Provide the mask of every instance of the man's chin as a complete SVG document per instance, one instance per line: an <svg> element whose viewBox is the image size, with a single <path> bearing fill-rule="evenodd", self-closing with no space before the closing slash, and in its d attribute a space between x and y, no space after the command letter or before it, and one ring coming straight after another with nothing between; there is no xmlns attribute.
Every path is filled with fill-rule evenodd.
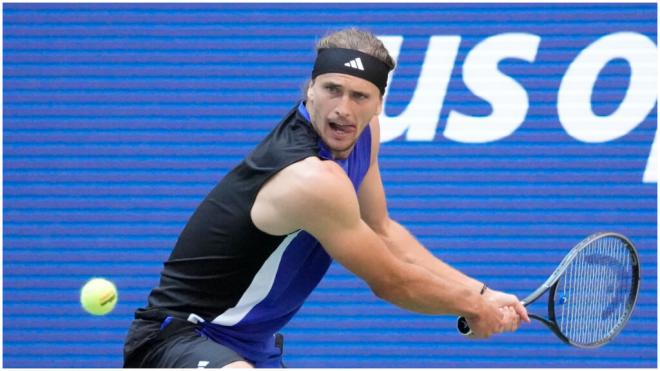
<svg viewBox="0 0 660 371"><path fill-rule="evenodd" d="M334 159L338 159L342 160L348 157L352 151L354 147L355 143L351 143L350 145L346 146L347 145L339 146L328 146L332 154Z"/></svg>

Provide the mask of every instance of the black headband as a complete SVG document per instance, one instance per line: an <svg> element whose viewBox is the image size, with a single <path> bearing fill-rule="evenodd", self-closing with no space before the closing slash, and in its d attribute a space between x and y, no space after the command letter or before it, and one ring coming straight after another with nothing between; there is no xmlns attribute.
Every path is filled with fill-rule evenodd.
<svg viewBox="0 0 660 371"><path fill-rule="evenodd" d="M321 74L330 73L339 73L352 75L366 80L372 83L384 94L390 67L382 61L370 55L356 50L340 48L323 48L318 50L316 61L312 73L312 79Z"/></svg>

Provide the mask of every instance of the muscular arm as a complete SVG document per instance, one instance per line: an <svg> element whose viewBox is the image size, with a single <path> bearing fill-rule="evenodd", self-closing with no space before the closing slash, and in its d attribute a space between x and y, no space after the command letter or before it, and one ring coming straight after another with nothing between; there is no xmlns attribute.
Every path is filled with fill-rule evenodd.
<svg viewBox="0 0 660 371"><path fill-rule="evenodd" d="M414 236L404 227L389 217L388 213L377 160L374 159L370 168L359 190L359 200L362 219L375 231L392 253L402 260L425 268L439 276L449 278L460 283L474 292L479 292L483 284L453 268L437 258L418 242Z"/></svg>
<svg viewBox="0 0 660 371"><path fill-rule="evenodd" d="M474 292L479 292L482 286L480 282L467 276L439 260L417 241L407 229L389 217L378 164L378 158L380 130L378 120L374 119L371 125L372 138L371 165L359 189L359 202L362 219L373 229L384 242L393 254L405 261L423 267L440 276L450 278L469 288Z"/></svg>
<svg viewBox="0 0 660 371"><path fill-rule="evenodd" d="M455 269L433 255L404 227L389 217L387 209L386 200L378 164L379 138L379 125L377 119L373 120L371 127L373 135L372 140L372 156L370 168L359 190L359 198L361 217L380 238L394 255L404 261L424 268L438 277L456 282L474 292L480 292L483 284ZM485 296L500 306L510 305L514 307L518 315L527 321L529 320L525 309L514 296L489 290ZM508 329L515 329L518 325L509 323Z"/></svg>
<svg viewBox="0 0 660 371"><path fill-rule="evenodd" d="M264 186L258 195L252 211L252 219L261 230L273 234L286 234L302 228L318 239L329 254L348 269L366 281L376 295L403 308L420 313L437 314L451 313L468 317L483 316L484 299L460 282L438 276L419 266L401 260L392 253L381 238L361 218L359 204L352 185L339 166L332 161L322 161L316 158L308 158L283 170Z"/></svg>
<svg viewBox="0 0 660 371"><path fill-rule="evenodd" d="M251 213L255 225L263 231L276 235L287 234L299 229L305 230L319 240L330 256L365 281L376 295L400 307L417 312L431 314L452 314L466 317L476 337L486 337L504 330L506 325L498 308L490 303L470 286L450 275L441 276L424 267L398 258L388 247L384 240L361 218L359 202L351 183L340 167L333 162L311 157L284 169L269 181L258 194Z"/></svg>
<svg viewBox="0 0 660 371"><path fill-rule="evenodd" d="M352 191L350 183L346 181L331 187L339 194L328 199L333 201L320 209L326 211L324 220L318 224L308 219L302 222L306 229L316 236L334 258L356 274L365 279L376 295L399 306L413 311L433 314L456 313L464 312L473 315L478 312L478 300L456 300L456 298L469 298L474 295L465 286L451 280L443 280L416 265L408 263L396 258L377 235L360 217L357 198L348 196ZM337 202L342 204L337 208Z"/></svg>

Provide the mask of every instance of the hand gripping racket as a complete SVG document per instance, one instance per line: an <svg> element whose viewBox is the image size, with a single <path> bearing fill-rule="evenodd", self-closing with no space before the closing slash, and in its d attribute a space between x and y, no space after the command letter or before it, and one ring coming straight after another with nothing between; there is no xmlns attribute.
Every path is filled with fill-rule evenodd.
<svg viewBox="0 0 660 371"><path fill-rule="evenodd" d="M529 317L539 321L549 328L564 343L581 348L596 348L609 342L621 331L628 321L634 308L638 294L640 274L639 261L636 249L629 239L617 233L605 232L591 235L575 246L565 257L549 278L537 289L522 301L523 305L527 306L535 301L545 293L549 292L547 319L531 313ZM462 334L469 335L471 331L465 318L459 317L457 327Z"/></svg>

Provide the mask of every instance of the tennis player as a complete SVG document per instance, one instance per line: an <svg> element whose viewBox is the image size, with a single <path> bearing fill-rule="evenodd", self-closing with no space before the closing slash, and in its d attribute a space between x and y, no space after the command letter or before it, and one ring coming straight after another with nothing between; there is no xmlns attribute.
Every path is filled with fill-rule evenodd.
<svg viewBox="0 0 660 371"><path fill-rule="evenodd" d="M146 307L137 310L125 344L125 367L279 367L282 363L282 338L277 333L292 318L335 260L365 281L377 296L402 308L425 314L449 314L466 317L475 338L486 338L496 333L517 330L521 319L529 321L526 310L515 296L493 290L442 262L421 245L405 228L389 217L377 159L379 148L379 124L377 118L381 111L388 74L396 65L383 45L373 34L355 29L347 29L329 35L317 43L317 56L304 101L298 102L265 139L209 193L188 221L163 269L158 286L152 290Z"/></svg>

